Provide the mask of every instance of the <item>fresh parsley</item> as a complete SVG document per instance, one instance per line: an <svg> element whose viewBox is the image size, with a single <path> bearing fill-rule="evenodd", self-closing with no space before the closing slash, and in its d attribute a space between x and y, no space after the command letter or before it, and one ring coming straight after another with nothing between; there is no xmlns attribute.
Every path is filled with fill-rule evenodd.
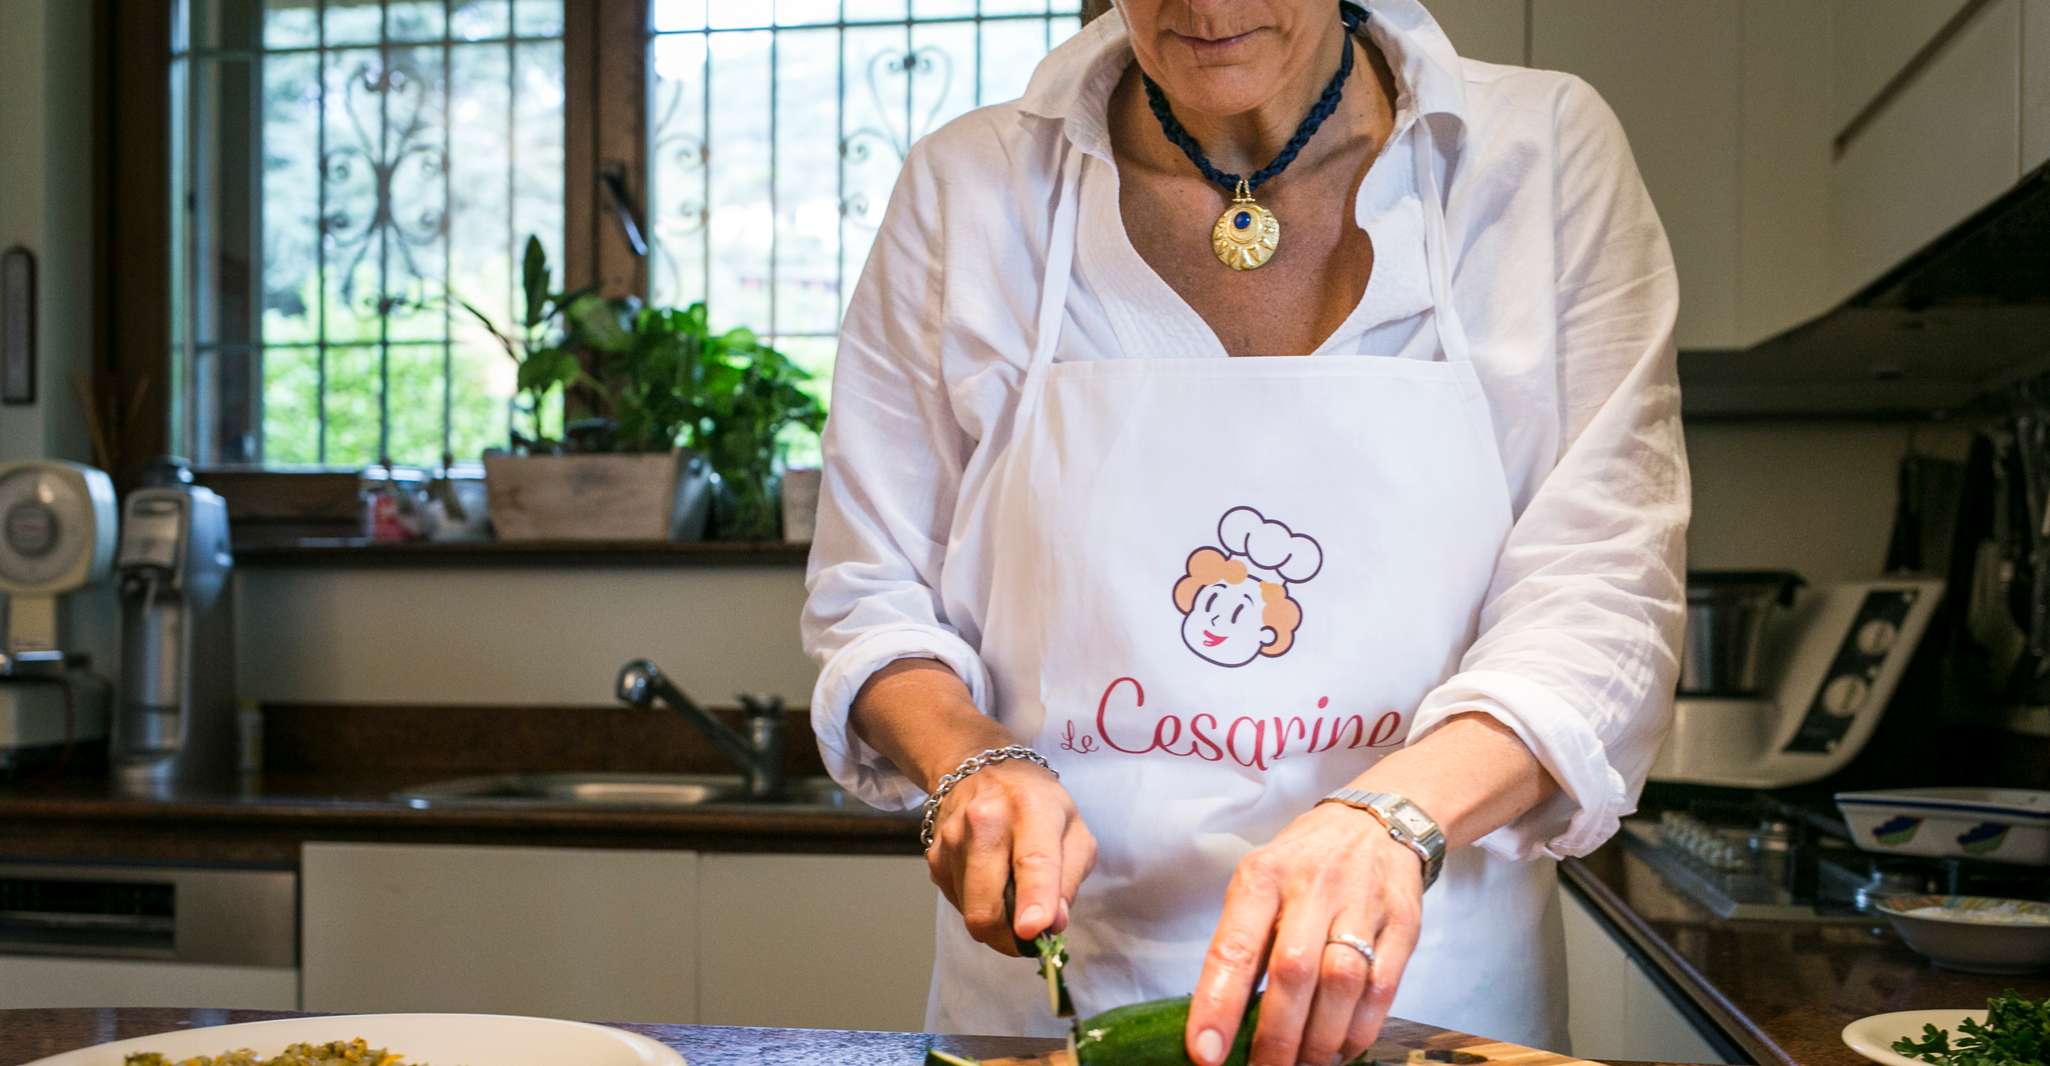
<svg viewBox="0 0 2050 1066"><path fill-rule="evenodd" d="M1926 1024L1920 1038L1905 1036L1890 1045L1896 1053L1943 1066L2045 1066L2050 1063L2050 997L2040 1001L2028 1001L2011 989L1989 1000L1984 1023L1968 1018L1960 1023L1955 1041L1949 1031Z"/></svg>

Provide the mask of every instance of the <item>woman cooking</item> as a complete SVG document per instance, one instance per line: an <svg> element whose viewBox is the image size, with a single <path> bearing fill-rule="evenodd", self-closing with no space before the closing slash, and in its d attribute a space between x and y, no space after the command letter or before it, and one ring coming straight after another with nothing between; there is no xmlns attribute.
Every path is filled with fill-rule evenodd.
<svg viewBox="0 0 2050 1066"><path fill-rule="evenodd" d="M959 1033L1059 1033L1015 940L1066 929L1078 1011L1194 992L1186 1052L1204 1066L1223 1060L1249 997L1265 981L1252 1063L1327 1063L1367 1048L1389 1014L1537 1046L1564 1047L1563 954L1554 861L1598 847L1631 809L1667 720L1681 626L1688 491L1672 342L1677 290L1668 246L1613 114L1574 77L1462 60L1416 0L1122 0L1040 64L1023 99L969 113L913 147L841 333L804 636L821 665L813 722L830 771L872 804L923 809L930 872L943 894L928 1028Z"/></svg>

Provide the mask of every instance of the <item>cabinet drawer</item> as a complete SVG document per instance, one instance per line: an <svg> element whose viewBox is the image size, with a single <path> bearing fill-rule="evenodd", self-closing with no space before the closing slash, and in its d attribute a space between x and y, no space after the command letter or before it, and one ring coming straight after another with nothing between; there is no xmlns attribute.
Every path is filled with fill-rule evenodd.
<svg viewBox="0 0 2050 1066"><path fill-rule="evenodd" d="M302 857L302 954L304 1010L319 1012L472 1011L628 1021L683 1023L696 1021L697 854L689 852L442 846L307 844Z"/></svg>
<svg viewBox="0 0 2050 1066"><path fill-rule="evenodd" d="M923 857L709 854L702 857L700 889L701 910L700 1021L704 1024L916 1031L922 1027L934 952L936 894Z"/></svg>

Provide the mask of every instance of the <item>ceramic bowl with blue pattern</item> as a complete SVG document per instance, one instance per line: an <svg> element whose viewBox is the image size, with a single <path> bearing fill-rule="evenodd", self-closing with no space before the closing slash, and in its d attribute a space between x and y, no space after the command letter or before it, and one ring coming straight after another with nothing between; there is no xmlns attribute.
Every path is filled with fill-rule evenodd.
<svg viewBox="0 0 2050 1066"><path fill-rule="evenodd" d="M2021 865L2050 865L2050 792L2015 789L1956 788L1920 788L1839 793L1834 797L1856 843L1867 851L1937 857L1964 857Z"/></svg>

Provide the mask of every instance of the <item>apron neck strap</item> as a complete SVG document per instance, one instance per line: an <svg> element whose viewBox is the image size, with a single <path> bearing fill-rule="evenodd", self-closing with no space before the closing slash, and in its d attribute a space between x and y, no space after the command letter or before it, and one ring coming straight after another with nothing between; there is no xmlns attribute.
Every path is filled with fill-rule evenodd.
<svg viewBox="0 0 2050 1066"><path fill-rule="evenodd" d="M1016 419L1022 425L1036 406L1042 383L1054 357L1071 281L1077 230L1075 218L1079 199L1079 177L1085 152L1064 139L1061 143L1064 156L1044 266L1034 339L1034 348L1021 391Z"/></svg>
<svg viewBox="0 0 2050 1066"><path fill-rule="evenodd" d="M1416 170L1415 182L1423 214L1426 258L1434 321L1444 358L1448 362L1468 362L1470 354L1467 336L1453 303L1451 277L1452 261L1445 220L1446 205L1435 163L1438 153L1426 118L1419 116L1414 123L1412 153Z"/></svg>

